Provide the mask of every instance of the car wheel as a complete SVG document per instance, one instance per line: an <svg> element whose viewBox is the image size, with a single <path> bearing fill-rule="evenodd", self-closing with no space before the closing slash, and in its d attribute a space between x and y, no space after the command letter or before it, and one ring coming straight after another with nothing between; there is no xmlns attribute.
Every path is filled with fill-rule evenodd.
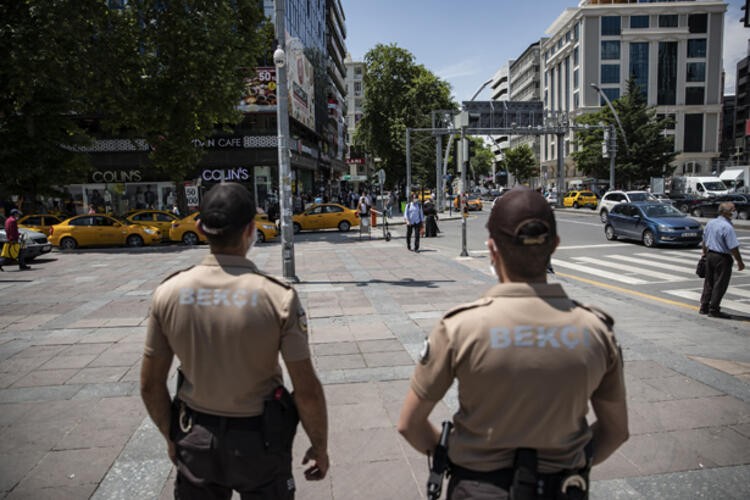
<svg viewBox="0 0 750 500"><path fill-rule="evenodd" d="M144 245L144 242L142 237L138 235L132 234L134 235L129 235L126 240L126 245L129 247L140 247Z"/></svg>
<svg viewBox="0 0 750 500"><path fill-rule="evenodd" d="M64 237L60 242L60 248L64 250L71 250L76 249L78 245L76 240L71 237Z"/></svg>
<svg viewBox="0 0 750 500"><path fill-rule="evenodd" d="M703 212L700 208L696 208L692 210L692 215L696 217L701 217L703 216Z"/></svg>
<svg viewBox="0 0 750 500"><path fill-rule="evenodd" d="M645 230L642 237L643 244L647 247L653 247L655 244L655 240L653 232L649 230Z"/></svg>
<svg viewBox="0 0 750 500"><path fill-rule="evenodd" d="M265 243L266 240L263 232L256 229L256 241L259 243Z"/></svg>
<svg viewBox="0 0 750 500"><path fill-rule="evenodd" d="M738 212L738 218L742 220L748 220L749 217L750 219L750 212L746 211L740 211L742 212Z"/></svg>
<svg viewBox="0 0 750 500"><path fill-rule="evenodd" d="M190 231L183 233L182 240L184 244L189 246L196 245L199 243L199 239L197 234L191 231Z"/></svg>
<svg viewBox="0 0 750 500"><path fill-rule="evenodd" d="M600 211L600 219L602 223L607 223L608 219L608 213L606 209L604 209Z"/></svg>
<svg viewBox="0 0 750 500"><path fill-rule="evenodd" d="M302 229L300 224L296 222L294 222L293 225L293 230L294 234L296 234L300 233Z"/></svg>
<svg viewBox="0 0 750 500"><path fill-rule="evenodd" d="M351 224L347 221L341 221L338 225L338 227L339 231L343 232L347 232L351 229Z"/></svg>
<svg viewBox="0 0 750 500"><path fill-rule="evenodd" d="M683 204L677 207L682 212L687 214L688 212L689 214L689 207L687 204Z"/></svg>
<svg viewBox="0 0 750 500"><path fill-rule="evenodd" d="M579 205L577 201L576 200L573 204L573 208L578 209L579 207Z"/></svg>
<svg viewBox="0 0 750 500"><path fill-rule="evenodd" d="M613 226L609 224L605 226L605 235L607 239L607 240L614 241L612 240L617 240L617 236L613 227Z"/></svg>

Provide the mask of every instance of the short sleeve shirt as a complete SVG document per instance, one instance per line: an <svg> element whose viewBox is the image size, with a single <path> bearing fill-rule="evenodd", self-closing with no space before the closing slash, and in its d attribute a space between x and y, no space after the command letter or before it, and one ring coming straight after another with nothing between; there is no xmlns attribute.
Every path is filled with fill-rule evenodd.
<svg viewBox="0 0 750 500"><path fill-rule="evenodd" d="M184 379L178 395L190 408L207 413L232 417L253 416L263 413L263 398L283 382L279 359L279 352L285 361L298 361L310 358L306 316L295 290L287 285L260 273L252 262L240 256L209 255L198 265L167 280L154 291L144 352L148 356L177 356Z"/></svg>
<svg viewBox="0 0 750 500"><path fill-rule="evenodd" d="M733 226L729 220L725 217L720 215L707 223L704 232L704 242L707 248L712 251L725 254L729 254L733 248L739 248L739 243Z"/></svg>
<svg viewBox="0 0 750 500"><path fill-rule="evenodd" d="M424 400L439 401L456 379L458 383L459 410L454 417L455 428L450 440L449 455L453 462L468 469L486 471L511 467L516 448L535 448L538 452L539 470L544 473L581 467L585 464L584 447L593 435L586 422L589 399L614 402L625 400L622 361L614 335L602 318L592 311L576 305L558 284L509 283L496 285L480 300L457 308L447 314L431 333L427 353L416 367L411 383L413 391Z"/></svg>

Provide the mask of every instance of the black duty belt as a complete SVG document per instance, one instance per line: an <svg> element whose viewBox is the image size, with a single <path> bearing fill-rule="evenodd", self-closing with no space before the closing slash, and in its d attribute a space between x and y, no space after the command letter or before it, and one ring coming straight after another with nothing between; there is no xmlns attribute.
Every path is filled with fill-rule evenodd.
<svg viewBox="0 0 750 500"><path fill-rule="evenodd" d="M450 463L450 474L459 480L463 480L483 482L492 484L504 490L509 490L513 480L514 468L506 468L489 471L477 471L466 468ZM538 473L537 478L542 489L537 498L556 498L565 475L561 473L546 474Z"/></svg>
<svg viewBox="0 0 750 500"><path fill-rule="evenodd" d="M210 414L197 411L185 405L185 415L193 425L196 424L206 427L219 427L227 429L231 428L235 429L254 430L260 430L262 427L262 415L247 417L229 417Z"/></svg>
<svg viewBox="0 0 750 500"><path fill-rule="evenodd" d="M731 254L729 253L720 252L711 250L708 250L708 253L711 253L728 257L731 257Z"/></svg>

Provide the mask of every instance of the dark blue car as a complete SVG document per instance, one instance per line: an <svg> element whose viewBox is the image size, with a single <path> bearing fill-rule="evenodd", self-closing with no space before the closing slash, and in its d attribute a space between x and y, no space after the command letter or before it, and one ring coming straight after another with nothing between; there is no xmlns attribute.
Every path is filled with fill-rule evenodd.
<svg viewBox="0 0 750 500"><path fill-rule="evenodd" d="M671 205L653 202L634 202L616 204L610 211L605 228L605 234L608 240L615 240L619 238L639 240L647 247L652 247L656 245L697 245L702 241L703 229L699 223Z"/></svg>

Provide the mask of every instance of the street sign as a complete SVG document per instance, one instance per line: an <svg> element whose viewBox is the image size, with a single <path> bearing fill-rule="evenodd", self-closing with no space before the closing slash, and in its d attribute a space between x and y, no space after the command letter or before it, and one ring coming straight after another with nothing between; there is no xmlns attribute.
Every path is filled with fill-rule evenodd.
<svg viewBox="0 0 750 500"><path fill-rule="evenodd" d="M543 126L543 105L541 101L464 101L462 104L464 109L468 114L468 128L507 128Z"/></svg>
<svg viewBox="0 0 750 500"><path fill-rule="evenodd" d="M385 183L386 175L385 171L383 169L379 169L377 173L379 184L382 185Z"/></svg>

